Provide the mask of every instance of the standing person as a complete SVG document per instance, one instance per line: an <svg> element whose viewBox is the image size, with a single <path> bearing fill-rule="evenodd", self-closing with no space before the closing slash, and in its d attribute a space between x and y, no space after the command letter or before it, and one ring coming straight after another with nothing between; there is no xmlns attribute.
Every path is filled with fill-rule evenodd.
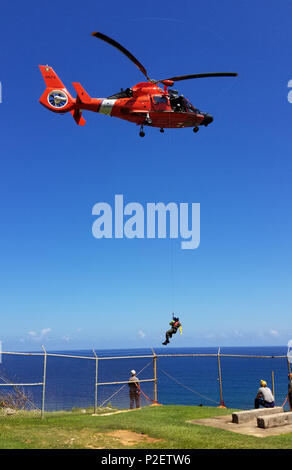
<svg viewBox="0 0 292 470"><path fill-rule="evenodd" d="M129 384L128 382L129 388L130 405L130 409L134 409L134 402L137 409L141 407L140 398L140 385L139 380L136 376L136 372L135 370L131 370L131 376L129 379Z"/></svg>
<svg viewBox="0 0 292 470"><path fill-rule="evenodd" d="M288 399L291 412L292 410L292 373L289 373L288 378Z"/></svg>
<svg viewBox="0 0 292 470"><path fill-rule="evenodd" d="M173 313L173 318L171 322L169 323L171 326L171 328L167 331L166 332L166 338L164 342L161 344L166 345L169 343L169 338L171 338L173 334L175 334L179 328L180 334L182 334L182 326L179 320L179 318L174 316L174 314Z"/></svg>
<svg viewBox="0 0 292 470"><path fill-rule="evenodd" d="M267 408L271 408L275 406L274 399L272 392L268 386L267 388L267 382L261 379L260 383L260 387L258 391L257 395L255 399L255 409L258 409L260 405Z"/></svg>

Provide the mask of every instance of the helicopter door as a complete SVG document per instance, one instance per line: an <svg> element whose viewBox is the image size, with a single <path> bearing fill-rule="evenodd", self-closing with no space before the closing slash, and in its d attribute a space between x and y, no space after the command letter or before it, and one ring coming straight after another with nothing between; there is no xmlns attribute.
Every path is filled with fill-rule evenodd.
<svg viewBox="0 0 292 470"><path fill-rule="evenodd" d="M158 95L154 95L156 96L152 96L152 102L154 111L164 111L168 110L169 105L168 100L166 96Z"/></svg>
<svg viewBox="0 0 292 470"><path fill-rule="evenodd" d="M184 113L188 112L187 106L187 102L186 101L182 95L178 96L176 96L171 99L171 103L172 109L174 112L181 113L183 112Z"/></svg>

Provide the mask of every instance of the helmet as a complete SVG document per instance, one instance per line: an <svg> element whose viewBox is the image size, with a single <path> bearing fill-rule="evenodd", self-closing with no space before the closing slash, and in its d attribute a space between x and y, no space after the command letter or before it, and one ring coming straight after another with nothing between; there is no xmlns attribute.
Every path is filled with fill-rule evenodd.
<svg viewBox="0 0 292 470"><path fill-rule="evenodd" d="M135 370L131 370L131 374L134 375L136 374L136 371Z"/></svg>
<svg viewBox="0 0 292 470"><path fill-rule="evenodd" d="M267 382L263 380L261 380L260 383L261 387L266 387L267 386Z"/></svg>

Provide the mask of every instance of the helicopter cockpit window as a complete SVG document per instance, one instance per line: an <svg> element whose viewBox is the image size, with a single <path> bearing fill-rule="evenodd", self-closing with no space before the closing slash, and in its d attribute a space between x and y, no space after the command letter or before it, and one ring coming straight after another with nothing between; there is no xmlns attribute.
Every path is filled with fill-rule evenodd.
<svg viewBox="0 0 292 470"><path fill-rule="evenodd" d="M163 103L164 104L168 104L168 101L166 97L164 96L158 96L158 95L153 97L153 100L155 104L159 104Z"/></svg>

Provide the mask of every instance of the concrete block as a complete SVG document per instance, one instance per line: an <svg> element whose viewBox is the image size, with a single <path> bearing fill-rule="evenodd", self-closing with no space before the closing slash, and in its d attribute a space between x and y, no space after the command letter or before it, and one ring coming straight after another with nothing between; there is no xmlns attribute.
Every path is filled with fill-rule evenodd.
<svg viewBox="0 0 292 470"><path fill-rule="evenodd" d="M17 411L16 410L9 407L5 408L4 409L4 414L10 416L8 415L13 415L17 413Z"/></svg>
<svg viewBox="0 0 292 470"><path fill-rule="evenodd" d="M266 416L261 416L257 418L257 425L258 427L266 429L279 426L284 426L290 424L292 424L292 412L281 412L283 413L264 415Z"/></svg>
<svg viewBox="0 0 292 470"><path fill-rule="evenodd" d="M247 410L232 413L232 423L240 424L243 423L250 421L261 416L276 414L284 412L282 407L275 407L273 408L263 408Z"/></svg>

